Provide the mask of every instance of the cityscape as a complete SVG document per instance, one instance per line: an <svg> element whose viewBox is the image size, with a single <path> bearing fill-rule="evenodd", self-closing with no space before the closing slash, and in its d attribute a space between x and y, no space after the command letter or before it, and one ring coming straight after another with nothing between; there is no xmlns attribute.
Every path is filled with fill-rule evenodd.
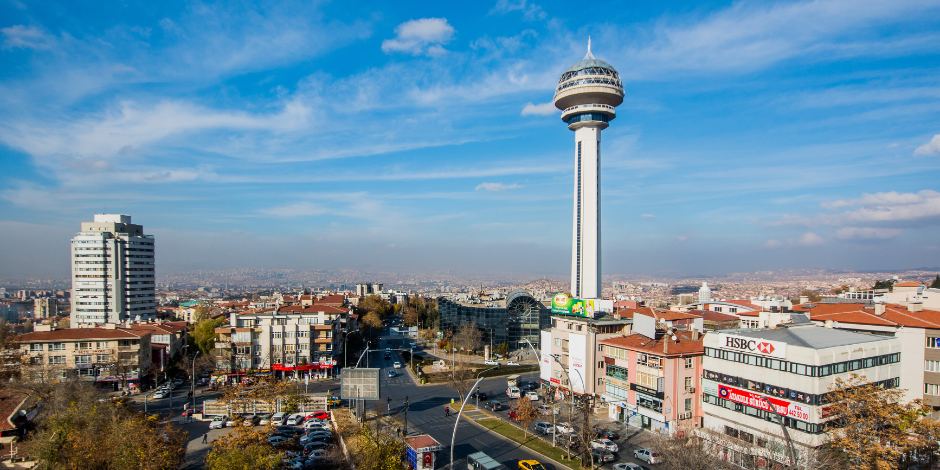
<svg viewBox="0 0 940 470"><path fill-rule="evenodd" d="M927 470L940 468L940 163L936 61L939 5L919 2L767 1L630 6L604 1L574 9L558 1L497 0L492 4L419 5L310 3L128 4L107 8L65 3L10 2L0 6L0 161L5 162L0 203L0 468L202 469L737 470Z"/></svg>

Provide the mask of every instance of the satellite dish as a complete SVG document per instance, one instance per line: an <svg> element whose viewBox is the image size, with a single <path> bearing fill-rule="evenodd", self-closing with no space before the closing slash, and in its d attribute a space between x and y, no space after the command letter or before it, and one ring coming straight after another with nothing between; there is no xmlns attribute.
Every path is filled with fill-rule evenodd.
<svg viewBox="0 0 940 470"><path fill-rule="evenodd" d="M677 341L677 337L676 335L672 335L671 338L673 341Z"/></svg>
<svg viewBox="0 0 940 470"><path fill-rule="evenodd" d="M666 323L666 320L664 318L660 318L659 321L661 323Z"/></svg>
<svg viewBox="0 0 940 470"><path fill-rule="evenodd" d="M834 321L833 324L833 328L839 328L840 326L839 322L838 321Z"/></svg>

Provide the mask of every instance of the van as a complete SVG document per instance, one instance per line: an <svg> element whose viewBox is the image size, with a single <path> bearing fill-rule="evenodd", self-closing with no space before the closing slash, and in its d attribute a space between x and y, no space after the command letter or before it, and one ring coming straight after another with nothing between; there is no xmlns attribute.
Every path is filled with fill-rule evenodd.
<svg viewBox="0 0 940 470"><path fill-rule="evenodd" d="M280 413L275 413L272 417L270 421L270 424L279 426L284 424L287 418L288 417L286 413L284 413L278 412Z"/></svg>
<svg viewBox="0 0 940 470"><path fill-rule="evenodd" d="M519 385L519 375L510 375L507 379L507 385L510 387L518 387Z"/></svg>
<svg viewBox="0 0 940 470"><path fill-rule="evenodd" d="M507 388L506 394L511 398L520 398L521 396L521 391L518 387L511 386Z"/></svg>
<svg viewBox="0 0 940 470"><path fill-rule="evenodd" d="M501 464L485 454L484 452L477 452L467 456L467 466L468 470L509 470L505 465Z"/></svg>

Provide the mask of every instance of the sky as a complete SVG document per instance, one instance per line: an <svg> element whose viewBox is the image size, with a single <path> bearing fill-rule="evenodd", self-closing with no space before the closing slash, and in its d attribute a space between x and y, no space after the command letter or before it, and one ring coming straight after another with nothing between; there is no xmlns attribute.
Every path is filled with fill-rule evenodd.
<svg viewBox="0 0 940 470"><path fill-rule="evenodd" d="M158 273L250 267L414 271L445 270L510 272L565 279L570 271L574 138L551 103L560 73L584 57L589 36L594 56L615 66L623 80L626 98L602 138L602 262L604 275L723 273L793 268L894 269L940 266L940 2L833 0L782 2L563 2L516 0L465 2L38 2L0 1L0 277L68 277L69 239L96 213L125 213L156 237Z"/></svg>

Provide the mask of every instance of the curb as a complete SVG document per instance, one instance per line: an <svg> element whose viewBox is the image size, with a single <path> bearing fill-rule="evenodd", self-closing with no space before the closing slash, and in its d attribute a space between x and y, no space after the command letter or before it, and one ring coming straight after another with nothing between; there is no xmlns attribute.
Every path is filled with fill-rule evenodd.
<svg viewBox="0 0 940 470"><path fill-rule="evenodd" d="M527 447L523 444L502 435L493 431L478 423L474 420L470 420L468 421L479 427L483 430L497 435L501 438L518 445L537 455L541 456L546 460L552 463L556 466L564 469L573 470L571 467L562 464L547 456ZM541 439L541 438L533 434L535 438ZM492 418L495 419L500 419L498 418Z"/></svg>

